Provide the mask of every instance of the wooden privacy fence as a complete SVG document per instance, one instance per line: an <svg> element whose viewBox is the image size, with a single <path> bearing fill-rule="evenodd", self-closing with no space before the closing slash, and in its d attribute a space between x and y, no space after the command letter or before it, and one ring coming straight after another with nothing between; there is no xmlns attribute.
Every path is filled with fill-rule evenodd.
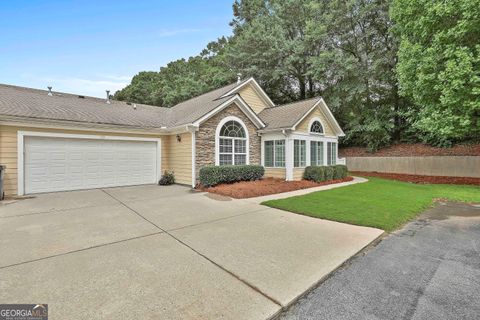
<svg viewBox="0 0 480 320"><path fill-rule="evenodd" d="M346 157L346 162L347 166L350 171L381 172L408 174L437 176L470 177L480 178L480 156L419 156L417 157Z"/></svg>

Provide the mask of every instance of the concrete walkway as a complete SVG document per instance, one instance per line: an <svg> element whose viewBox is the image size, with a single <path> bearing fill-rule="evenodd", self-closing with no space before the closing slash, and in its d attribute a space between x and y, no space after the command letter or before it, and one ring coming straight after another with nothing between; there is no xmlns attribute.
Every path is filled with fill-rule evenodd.
<svg viewBox="0 0 480 320"><path fill-rule="evenodd" d="M143 186L46 194L0 206L0 302L5 303L48 303L51 319L106 319L264 319L272 317L353 255L382 234L381 230L316 219L261 206L256 203L214 200L203 193L192 193L189 188L178 186L163 187Z"/></svg>
<svg viewBox="0 0 480 320"><path fill-rule="evenodd" d="M351 181L322 186L305 189L298 190L265 196L256 197L252 198L242 199L242 201L245 201L259 204L265 201L278 199L282 199L291 197L295 196L299 196L307 194L314 192L328 190L346 186L361 183L367 182L368 179L361 177L352 177L355 178Z"/></svg>

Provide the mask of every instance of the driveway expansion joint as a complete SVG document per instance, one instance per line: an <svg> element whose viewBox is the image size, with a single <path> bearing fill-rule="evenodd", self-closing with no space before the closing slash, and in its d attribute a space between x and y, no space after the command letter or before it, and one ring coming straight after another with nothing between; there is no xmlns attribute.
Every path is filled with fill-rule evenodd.
<svg viewBox="0 0 480 320"><path fill-rule="evenodd" d="M135 237L120 240L88 247L75 250L57 254L44 257L36 259L25 261L9 265L1 266L0 265L0 270L21 265L49 259L67 255L70 254L89 250L107 246L115 244L143 238L151 236L158 235L163 233L165 232L154 232L156 233L152 233Z"/></svg>

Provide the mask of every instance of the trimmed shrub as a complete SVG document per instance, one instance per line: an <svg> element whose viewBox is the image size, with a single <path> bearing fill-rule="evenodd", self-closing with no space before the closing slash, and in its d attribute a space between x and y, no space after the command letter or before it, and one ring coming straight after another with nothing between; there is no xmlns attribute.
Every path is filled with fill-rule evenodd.
<svg viewBox="0 0 480 320"><path fill-rule="evenodd" d="M170 185L175 183L174 171L165 171L160 180L159 181L159 185Z"/></svg>
<svg viewBox="0 0 480 320"><path fill-rule="evenodd" d="M342 179L346 177L347 175L347 166L345 165L335 165L331 167L335 168L334 169L334 173L333 178L336 179Z"/></svg>
<svg viewBox="0 0 480 320"><path fill-rule="evenodd" d="M333 178L334 174L334 170L333 166L326 166L324 167L325 169L325 179L326 181L334 179Z"/></svg>
<svg viewBox="0 0 480 320"><path fill-rule="evenodd" d="M202 186L209 187L214 186L223 183L231 183L241 181L251 181L261 179L263 176L265 171L263 166L255 165L226 165L224 166L206 166L201 168L199 174L199 179Z"/></svg>
<svg viewBox="0 0 480 320"><path fill-rule="evenodd" d="M304 179L309 180L316 182L321 182L325 181L325 167L323 166L309 166L305 168L305 170L303 176Z"/></svg>

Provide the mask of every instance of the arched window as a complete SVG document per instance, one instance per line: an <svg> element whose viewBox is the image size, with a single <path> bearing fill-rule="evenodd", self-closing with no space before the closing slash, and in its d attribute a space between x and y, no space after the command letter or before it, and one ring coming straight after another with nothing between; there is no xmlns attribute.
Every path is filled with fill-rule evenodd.
<svg viewBox="0 0 480 320"><path fill-rule="evenodd" d="M220 130L217 129L217 165L242 165L247 164L248 154L248 133L246 132L246 128L240 119L229 119L227 118L219 124Z"/></svg>
<svg viewBox="0 0 480 320"><path fill-rule="evenodd" d="M324 133L323 127L320 121L316 120L311 124L310 131L311 133L322 134Z"/></svg>

